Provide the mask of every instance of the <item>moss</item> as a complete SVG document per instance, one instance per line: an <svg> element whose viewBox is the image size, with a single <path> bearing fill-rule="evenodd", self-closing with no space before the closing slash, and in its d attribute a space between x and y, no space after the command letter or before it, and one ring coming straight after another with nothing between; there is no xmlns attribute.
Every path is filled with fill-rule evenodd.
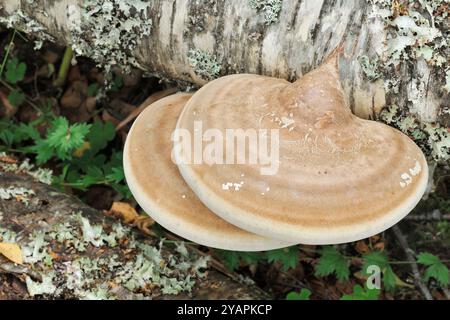
<svg viewBox="0 0 450 320"><path fill-rule="evenodd" d="M282 8L282 0L249 0L249 5L253 8L264 13L264 20L266 25L270 25L270 24L278 22L279 18L279 15Z"/></svg>
<svg viewBox="0 0 450 320"><path fill-rule="evenodd" d="M195 73L200 77L205 80L212 80L216 78L220 75L221 67L214 56L204 51L197 49L188 51L188 58L190 66L193 68Z"/></svg>

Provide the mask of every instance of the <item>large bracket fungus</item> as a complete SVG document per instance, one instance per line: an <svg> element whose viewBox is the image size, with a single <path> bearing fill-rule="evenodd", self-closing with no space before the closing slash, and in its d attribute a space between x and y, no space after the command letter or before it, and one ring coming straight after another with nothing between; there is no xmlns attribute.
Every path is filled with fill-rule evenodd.
<svg viewBox="0 0 450 320"><path fill-rule="evenodd" d="M125 147L124 166L128 184L137 201L154 219L173 232L198 243L219 248L248 251L273 249L295 243L312 244L333 244L359 240L383 231L398 222L414 208L425 191L428 178L427 162L421 150L403 133L382 123L360 119L352 114L344 95L339 78L338 51L323 64L293 83L280 79L249 74L230 75L211 81L194 94L178 94L158 101L145 110L135 122L129 134ZM183 131L189 138L194 137L194 142L182 143L174 135Z"/></svg>
<svg viewBox="0 0 450 320"><path fill-rule="evenodd" d="M189 99L178 121L177 128L189 131L194 136L195 123L201 123L204 131L209 129L218 130L225 135L226 130L279 130L279 161L273 174L261 174L262 164L247 163L232 164L190 163L194 150L182 150L176 154L180 171L186 182L208 208L227 221L241 228L260 235L289 242L308 244L333 244L354 241L374 235L394 225L412 210L421 198L425 190L428 177L427 163L421 150L402 132L381 123L360 119L352 114L344 95L339 78L338 65L339 58L337 51L319 67L293 83L280 79L248 74L231 75L214 80L204 86ZM242 181L242 186L238 190L222 187L230 181ZM247 143L246 155L250 158L256 151Z"/></svg>
<svg viewBox="0 0 450 320"><path fill-rule="evenodd" d="M127 137L124 153L124 166L127 183L136 200L147 213L165 228L183 237L201 244L222 249L245 251L255 251L268 250L288 246L288 243L259 236L240 229L228 223L207 209L200 201L183 180L176 165L171 158L172 147L171 136L175 128L177 120L185 104L193 94L180 93L159 100L145 109L134 123Z"/></svg>

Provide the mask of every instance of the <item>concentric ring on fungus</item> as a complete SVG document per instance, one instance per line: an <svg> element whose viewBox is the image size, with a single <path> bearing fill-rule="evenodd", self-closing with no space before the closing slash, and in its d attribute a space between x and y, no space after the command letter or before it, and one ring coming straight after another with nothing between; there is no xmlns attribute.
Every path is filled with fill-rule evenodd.
<svg viewBox="0 0 450 320"><path fill-rule="evenodd" d="M340 83L338 68L338 55L334 54L324 64L292 83L276 78L247 74L240 74L222 77L203 86L188 102L177 123L177 129L185 129L194 135L194 122L201 122L203 131L213 128L223 132L229 129L256 129L279 129L279 167L274 175L261 175L262 164L191 164L188 157L194 157L193 150L182 150L175 155L183 178L205 205L224 219L241 228L261 235L286 241L307 244L332 244L353 241L372 236L394 225L412 210L421 198L425 190L428 177L428 167L423 153L407 136L395 129L381 123L360 119L351 113ZM237 190L223 187L225 183L242 180L242 187ZM245 151L255 153L248 143Z"/></svg>
<svg viewBox="0 0 450 320"><path fill-rule="evenodd" d="M253 251L269 250L289 246L289 243L262 237L240 229L228 223L208 210L198 199L183 180L176 165L171 160L172 143L171 138L178 117L191 94L184 94L180 93L161 99L147 107L135 121L127 137L124 150L124 167L127 183L136 200L145 211L157 222L169 230L185 238L203 245L230 250Z"/></svg>

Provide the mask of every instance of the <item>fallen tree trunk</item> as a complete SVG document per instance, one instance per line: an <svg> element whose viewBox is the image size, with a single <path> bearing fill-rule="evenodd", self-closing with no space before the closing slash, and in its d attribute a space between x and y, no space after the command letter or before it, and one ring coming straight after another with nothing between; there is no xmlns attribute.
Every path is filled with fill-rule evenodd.
<svg viewBox="0 0 450 320"><path fill-rule="evenodd" d="M89 207L73 197L56 191L49 186L35 181L29 176L0 172L0 243L13 243L19 246L14 250L0 251L0 300L5 299L28 299L32 298L59 299L248 299L259 299L268 298L262 291L251 285L240 284L213 270L208 270L205 257L197 256L183 246L175 248L155 238L148 237ZM23 259L23 264L16 264L1 254L6 254L11 260Z"/></svg>
<svg viewBox="0 0 450 320"><path fill-rule="evenodd" d="M342 1L324 0L318 1L292 0L288 1L240 0L181 1L177 0L132 1L102 0L3 0L1 14L10 26L20 27L45 39L53 39L73 45L75 52L89 56L106 66L132 64L162 78L184 81L200 85L217 76L242 72L268 75L293 80L315 67L338 45L343 45L345 53L341 68L345 88L353 111L359 116L374 119L384 106L398 105L408 114L413 114L422 122L440 121L447 127L449 122L449 95L443 88L445 84L445 69L449 67L448 47L442 40L450 26L444 19L445 3L441 1L423 7L398 1ZM395 17L409 15L423 19L418 26L408 20L396 21Z"/></svg>

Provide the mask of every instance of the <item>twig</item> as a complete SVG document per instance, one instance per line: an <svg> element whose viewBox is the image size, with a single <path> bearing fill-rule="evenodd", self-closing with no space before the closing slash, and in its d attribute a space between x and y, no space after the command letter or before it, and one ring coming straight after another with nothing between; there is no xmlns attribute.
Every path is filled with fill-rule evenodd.
<svg viewBox="0 0 450 320"><path fill-rule="evenodd" d="M34 103L33 102L28 96L25 96L25 101L34 109L39 113L42 113L42 110ZM4 80L0 79L0 84L1 84L10 90L13 91L15 88L10 85L6 82Z"/></svg>
<svg viewBox="0 0 450 320"><path fill-rule="evenodd" d="M59 70L58 75L53 84L56 87L61 87L65 84L73 55L72 47L68 46L67 46L65 50L61 64Z"/></svg>
<svg viewBox="0 0 450 320"><path fill-rule="evenodd" d="M422 281L418 266L415 260L414 254L415 254L413 250L409 246L406 238L403 234L399 227L396 224L392 229L399 242L405 253L407 260L410 262L415 284L421 291L424 296L427 300L434 300L428 288Z"/></svg>
<svg viewBox="0 0 450 320"><path fill-rule="evenodd" d="M15 37L17 32L16 30L13 30L13 35L12 33L11 39L7 47L5 54L5 56L2 62L0 69L0 78L3 74L3 73L7 60L9 56L10 51L14 42Z"/></svg>
<svg viewBox="0 0 450 320"><path fill-rule="evenodd" d="M175 88L168 88L170 89L163 90L155 93L149 96L144 102L139 105L139 107L134 110L123 120L116 126L116 131L118 131L134 119L148 106L156 101L176 92L179 89Z"/></svg>

